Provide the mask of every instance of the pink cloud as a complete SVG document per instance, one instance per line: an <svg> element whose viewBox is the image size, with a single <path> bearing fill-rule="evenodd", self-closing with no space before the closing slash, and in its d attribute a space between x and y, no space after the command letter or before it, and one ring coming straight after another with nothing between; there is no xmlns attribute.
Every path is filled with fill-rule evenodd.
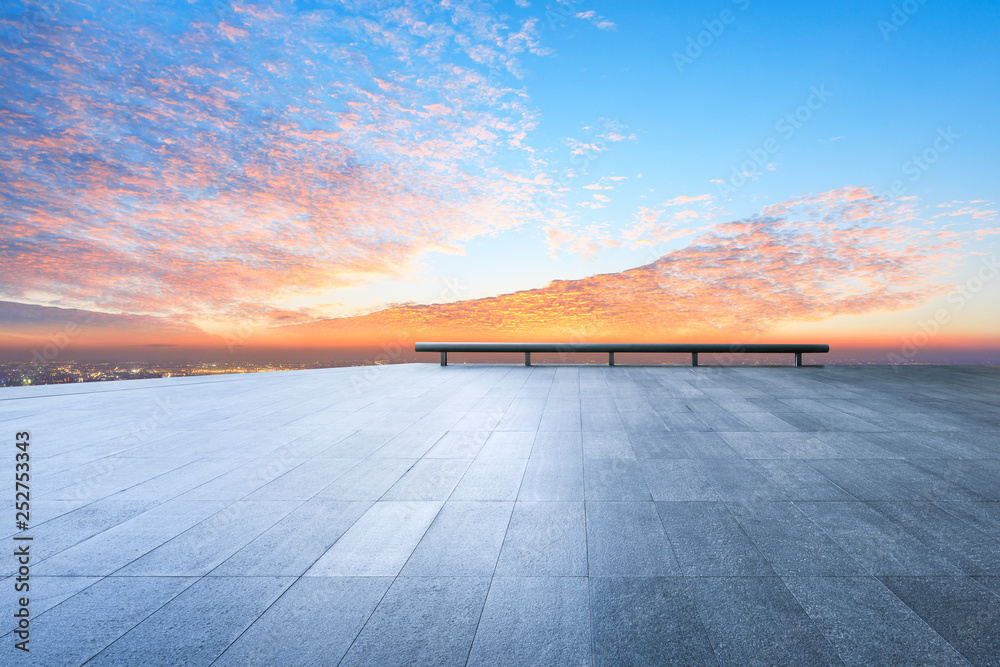
<svg viewBox="0 0 1000 667"><path fill-rule="evenodd" d="M268 312L291 294L312 294L378 277L407 276L429 252L459 252L465 240L524 224L538 178L515 179L497 165L504 158L516 163L531 157L526 140L536 121L522 91L480 70L447 59L447 49L426 61L415 54L435 41L446 40L501 66L518 54L539 49L534 22L508 27L483 8L462 4L429 24L410 2L371 20L367 3L348 3L351 16L309 11L277 14L248 5L222 6L223 18L204 16L173 33L104 28L110 17L90 23L82 33L56 23L47 36L46 51L25 52L17 76L27 79L55 63L35 99L16 100L0 115L5 169L17 176L2 186L16 203L5 210L2 261L25 265L25 270L3 276L0 297L154 315L238 318ZM354 44L327 44L328 20L354 34ZM248 44L257 46L246 59L236 52L220 68L216 52Z"/></svg>
<svg viewBox="0 0 1000 667"><path fill-rule="evenodd" d="M555 281L542 288L452 304L398 306L362 317L334 320L281 330L287 341L341 335L347 339L389 332L412 339L567 340L717 340L769 334L784 324L820 320L840 315L890 312L917 306L942 292L934 280L948 270L950 255L968 238L941 238L898 223L893 206L862 190L845 188L768 207L783 212L715 225L687 245L636 269L569 281ZM600 247L612 240L601 227L583 230L549 229L554 246ZM853 214L862 205L871 215L862 219ZM817 215L824 220L818 227L813 223Z"/></svg>
<svg viewBox="0 0 1000 667"><path fill-rule="evenodd" d="M705 194L691 197L682 195L669 200L663 203L662 206L667 207L699 202L706 202L710 201L714 198L712 194Z"/></svg>

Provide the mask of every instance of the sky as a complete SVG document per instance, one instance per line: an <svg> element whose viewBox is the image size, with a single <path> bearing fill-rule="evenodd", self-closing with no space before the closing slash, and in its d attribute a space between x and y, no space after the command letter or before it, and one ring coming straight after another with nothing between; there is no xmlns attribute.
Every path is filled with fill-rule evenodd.
<svg viewBox="0 0 1000 667"><path fill-rule="evenodd" d="M420 339L663 342L817 342L870 351L867 360L925 361L931 349L962 349L981 363L1000 349L998 203L1000 139L1000 3L926 0L811 3L746 0L686 2L299 0L295 2L168 1L89 2L6 2L0 10L0 198L0 348L14 358L73 328L72 347L111 350L152 346L244 348L338 347Z"/></svg>

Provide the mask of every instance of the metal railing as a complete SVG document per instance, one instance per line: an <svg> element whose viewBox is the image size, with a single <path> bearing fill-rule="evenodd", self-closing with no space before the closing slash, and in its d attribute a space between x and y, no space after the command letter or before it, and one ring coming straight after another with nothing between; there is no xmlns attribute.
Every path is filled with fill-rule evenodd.
<svg viewBox="0 0 1000 667"><path fill-rule="evenodd" d="M471 342L415 342L415 352L441 352L441 366L447 366L447 352L506 352L525 353L525 366L531 366L531 353L608 353L610 367L615 365L614 353L691 353L693 366L698 366L698 353L794 353L796 366L802 366L802 353L829 353L829 345L821 344L618 344L596 343L493 343Z"/></svg>

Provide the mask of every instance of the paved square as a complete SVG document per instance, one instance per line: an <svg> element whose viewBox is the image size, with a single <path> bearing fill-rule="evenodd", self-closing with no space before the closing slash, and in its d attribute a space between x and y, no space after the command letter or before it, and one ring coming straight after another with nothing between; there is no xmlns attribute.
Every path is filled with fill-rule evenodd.
<svg viewBox="0 0 1000 667"><path fill-rule="evenodd" d="M992 367L765 367L408 365L0 389L0 430L6 445L0 468L8 492L0 499L8 520L1 562L2 664L305 665L997 664L1000 653L1000 370ZM31 653L14 650L14 534L32 536L30 573ZM31 529L14 533L14 433L31 432Z"/></svg>

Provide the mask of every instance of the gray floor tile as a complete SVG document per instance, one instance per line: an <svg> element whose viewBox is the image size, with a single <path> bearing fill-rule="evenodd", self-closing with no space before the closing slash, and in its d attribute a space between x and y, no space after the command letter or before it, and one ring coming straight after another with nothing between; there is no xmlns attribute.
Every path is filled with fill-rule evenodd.
<svg viewBox="0 0 1000 667"><path fill-rule="evenodd" d="M225 651L213 665L239 667L266 666L281 664L336 664L344 656L392 582L392 577L306 577L298 580ZM290 655L289 647L294 647L294 655Z"/></svg>
<svg viewBox="0 0 1000 667"><path fill-rule="evenodd" d="M907 533L902 525L894 522L862 503L802 503L795 504L815 522L871 574L878 576L885 575L949 575L960 574L959 568L935 551Z"/></svg>
<svg viewBox="0 0 1000 667"><path fill-rule="evenodd" d="M21 598L20 593L28 593L29 607L32 618L36 618L73 596L92 585L102 580L102 577L92 576L41 576L32 572L28 581L29 589L19 591L15 589L15 585L26 583L16 581L16 575L0 581L0 585L5 589L13 591L11 598L11 603L16 602L15 598ZM13 616L15 604L11 604L10 615Z"/></svg>
<svg viewBox="0 0 1000 667"><path fill-rule="evenodd" d="M615 578L594 577L590 579L591 593L590 600L594 638L595 664L600 665L706 665L715 664L714 652L695 605L691 601L680 578L668 577Z"/></svg>
<svg viewBox="0 0 1000 667"><path fill-rule="evenodd" d="M798 428L768 412L739 412L740 419L755 431L773 433L777 432L800 433Z"/></svg>
<svg viewBox="0 0 1000 667"><path fill-rule="evenodd" d="M979 495L985 500L994 501L1000 501L1000 473L994 461L981 459L977 460L954 460L914 459L913 464L943 478L948 481L963 487Z"/></svg>
<svg viewBox="0 0 1000 667"><path fill-rule="evenodd" d="M720 665L814 665L843 664L836 652L779 578L773 577L728 577L722 578L696 577L687 579L688 590L697 605Z"/></svg>
<svg viewBox="0 0 1000 667"><path fill-rule="evenodd" d="M676 438L687 449L689 458L696 459L742 459L740 455L717 433L701 432L687 432L689 433L668 434L667 438Z"/></svg>
<svg viewBox="0 0 1000 667"><path fill-rule="evenodd" d="M556 458L531 458L528 463L522 481L518 497L518 501L584 501L584 479L582 458L575 461Z"/></svg>
<svg viewBox="0 0 1000 667"><path fill-rule="evenodd" d="M696 461L689 459L651 459L639 461L646 481L654 501L704 501L719 500L719 497Z"/></svg>
<svg viewBox="0 0 1000 667"><path fill-rule="evenodd" d="M196 577L108 577L81 591L32 621L31 630L30 657L35 665L75 665L82 664L111 644L165 604L197 581ZM12 642L13 636L7 635L3 640ZM8 655L8 646L4 646L4 654ZM173 648L165 644L164 650ZM7 664L17 664L15 659Z"/></svg>
<svg viewBox="0 0 1000 667"><path fill-rule="evenodd" d="M468 656L490 582L488 577L401 577L395 580L340 664L345 667L352 665L373 665L462 664Z"/></svg>
<svg viewBox="0 0 1000 667"><path fill-rule="evenodd" d="M584 466L586 500L591 501L651 501L651 495L638 461L633 459L613 458L611 459L585 459Z"/></svg>
<svg viewBox="0 0 1000 667"><path fill-rule="evenodd" d="M856 499L810 466L808 462L799 460L779 459L773 460L757 459L750 462L769 482L777 486L789 500L818 501L851 501Z"/></svg>
<svg viewBox="0 0 1000 667"><path fill-rule="evenodd" d="M867 504L898 526L903 527L907 532L960 568L963 574L1000 576L1000 543L966 523L954 520L953 516L934 504L922 502L873 502Z"/></svg>
<svg viewBox="0 0 1000 667"><path fill-rule="evenodd" d="M536 432L531 431L495 431L490 436L479 453L478 458L529 458Z"/></svg>
<svg viewBox="0 0 1000 667"><path fill-rule="evenodd" d="M651 459L658 458L679 459L690 458L689 450L682 436L678 434L665 434L629 433L628 436L636 457L640 459Z"/></svg>
<svg viewBox="0 0 1000 667"><path fill-rule="evenodd" d="M498 576L493 579L468 661L468 665L499 665L522 664L582 666L592 664L590 607L587 579L582 577L511 578Z"/></svg>
<svg viewBox="0 0 1000 667"><path fill-rule="evenodd" d="M582 443L583 441L581 432L540 432L535 436L530 458L535 459L546 459L581 460L583 455Z"/></svg>
<svg viewBox="0 0 1000 667"><path fill-rule="evenodd" d="M989 664L996 652L995 598L1000 594L1000 415L1000 373L990 367L690 367L685 359L675 366L559 366L402 364L278 373L0 389L0 407L33 431L33 663L78 664L109 647L103 659L169 664L189 640L199 645L184 654L203 664L230 645L220 664L271 663L294 654L303 662L336 662L354 644L357 662L463 662L480 639L476 660L504 662L508 654L541 663L711 663L695 630L701 622L720 663L949 663L948 641L973 664ZM174 410L147 438L125 442L137 419L167 396ZM252 588L269 577L294 577L308 574L269 606ZM488 588L468 594L470 582L488 582L493 560L500 584L478 638L473 637ZM162 606L206 572L203 587L233 585L223 597L190 596ZM677 592L681 586L708 590L695 596L697 620ZM395 594L368 620L390 581L402 571ZM587 579L588 574L627 572L668 576ZM582 585L565 596L554 577L578 577ZM98 578L115 571L185 576ZM224 597L232 607L216 619L213 606ZM424 576L437 571L477 576Z"/></svg>
<svg viewBox="0 0 1000 667"><path fill-rule="evenodd" d="M240 459L198 459L189 464L125 489L111 496L115 500L150 500L164 502L177 497L237 468L244 463Z"/></svg>
<svg viewBox="0 0 1000 667"><path fill-rule="evenodd" d="M496 576L528 577L533 576L587 576L587 538L584 502L516 502L496 568Z"/></svg>
<svg viewBox="0 0 1000 667"><path fill-rule="evenodd" d="M748 461L740 459L712 459L697 461L698 467L714 489L719 498L725 501L743 502L788 500L782 488L768 480Z"/></svg>
<svg viewBox="0 0 1000 667"><path fill-rule="evenodd" d="M748 459L781 459L796 458L792 452L782 446L782 442L787 442L788 433L734 432L723 432L719 435L741 456ZM808 437L800 433L797 437ZM784 434L785 438L778 438Z"/></svg>
<svg viewBox="0 0 1000 667"><path fill-rule="evenodd" d="M988 665L997 664L997 657L1000 653L1000 598L969 577L883 577L882 582L935 631L945 639L973 665Z"/></svg>
<svg viewBox="0 0 1000 667"><path fill-rule="evenodd" d="M946 510L950 514L973 526L978 530L996 540L1000 540L1000 502L937 502L936 505Z"/></svg>
<svg viewBox="0 0 1000 667"><path fill-rule="evenodd" d="M874 577L790 577L785 579L785 583L847 665L961 665L966 663L956 650Z"/></svg>
<svg viewBox="0 0 1000 667"><path fill-rule="evenodd" d="M661 420L669 431L674 432L706 432L711 431L711 427L702 420L696 414L689 412L658 411Z"/></svg>
<svg viewBox="0 0 1000 667"><path fill-rule="evenodd" d="M337 480L358 464L358 459L346 459L331 458L312 460L304 463L277 478L245 497L245 500L307 500Z"/></svg>
<svg viewBox="0 0 1000 667"><path fill-rule="evenodd" d="M681 573L687 576L774 576L775 573L725 505L720 502L657 502L657 509L680 566Z"/></svg>
<svg viewBox="0 0 1000 667"><path fill-rule="evenodd" d="M876 461L874 466L868 465L868 460L839 459L835 460L808 460L809 465L842 489L858 500L927 500L921 494L878 470L881 460Z"/></svg>
<svg viewBox="0 0 1000 667"><path fill-rule="evenodd" d="M512 406L504 415L500 420L494 430L497 431L537 431L543 413L541 407L535 408L520 408Z"/></svg>
<svg viewBox="0 0 1000 667"><path fill-rule="evenodd" d="M585 459L635 459L636 457L629 440L624 432L586 432L582 434L583 442L583 455Z"/></svg>
<svg viewBox="0 0 1000 667"><path fill-rule="evenodd" d="M303 435L298 437L286 446L295 458L307 458L319 456L334 445L351 435L352 431L333 431L325 427L318 427Z"/></svg>
<svg viewBox="0 0 1000 667"><path fill-rule="evenodd" d="M922 499L928 500L955 501L981 501L986 499L982 496L962 486L949 481L907 460L890 460L878 461L869 460L861 462L883 480L888 480L890 484L897 484L905 487L920 495Z"/></svg>
<svg viewBox="0 0 1000 667"><path fill-rule="evenodd" d="M420 500L424 501L437 500L447 500L471 464L472 459L443 459L424 458L415 463L380 499L385 500Z"/></svg>
<svg viewBox="0 0 1000 667"><path fill-rule="evenodd" d="M33 573L38 575L69 576L106 576L155 549L229 506L229 501L189 501L173 500L121 523L43 561L33 568Z"/></svg>
<svg viewBox="0 0 1000 667"><path fill-rule="evenodd" d="M437 576L444 577L467 576L492 576L496 567L498 556L506 534L514 502L455 501L451 500L444 505L414 550L402 571L401 576Z"/></svg>
<svg viewBox="0 0 1000 667"><path fill-rule="evenodd" d="M874 442L870 434L864 433L854 433L834 431L812 433L811 434L830 448L836 455L829 455L821 458L865 459L870 458L880 459L897 458L906 458L901 455L881 447Z"/></svg>
<svg viewBox="0 0 1000 667"><path fill-rule="evenodd" d="M352 469L350 474L333 481L325 488L316 494L316 498L332 500L377 500L405 474L418 461L414 459L377 459L373 458L362 461Z"/></svg>
<svg viewBox="0 0 1000 667"><path fill-rule="evenodd" d="M598 388L594 395L583 396L579 401L582 412L617 412L617 407L613 399L607 395L607 391L605 387Z"/></svg>
<svg viewBox="0 0 1000 667"><path fill-rule="evenodd" d="M582 412L582 430L593 432L620 432L624 433L624 426L617 412Z"/></svg>
<svg viewBox="0 0 1000 667"><path fill-rule="evenodd" d="M577 432L581 430L581 412L551 412L545 411L542 416L538 428L538 432L555 431L562 431Z"/></svg>
<svg viewBox="0 0 1000 667"><path fill-rule="evenodd" d="M301 505L299 501L241 501L228 506L195 526L130 563L115 573L122 576L186 576L206 574Z"/></svg>
<svg viewBox="0 0 1000 667"><path fill-rule="evenodd" d="M500 406L506 404L506 400L493 402L491 407L481 401L477 404L477 408L483 408L483 410L474 410L468 412L450 428L455 431L489 431L496 427L504 413L505 408Z"/></svg>
<svg viewBox="0 0 1000 667"><path fill-rule="evenodd" d="M619 408L619 416L629 436L638 435L662 435L667 433L668 429L657 413L650 407L639 408L639 401L624 402Z"/></svg>
<svg viewBox="0 0 1000 667"><path fill-rule="evenodd" d="M194 488L178 497L184 500L240 500L303 463L303 459L284 459L256 458L235 469Z"/></svg>
<svg viewBox="0 0 1000 667"><path fill-rule="evenodd" d="M483 500L512 501L517 498L527 463L527 459L496 459L479 457L469 466L461 480L450 496L450 500Z"/></svg>
<svg viewBox="0 0 1000 667"><path fill-rule="evenodd" d="M544 411L546 414L553 413L581 413L581 403L580 399L572 398L566 398L550 397L545 401Z"/></svg>
<svg viewBox="0 0 1000 667"><path fill-rule="evenodd" d="M34 539L32 557L39 560L58 553L139 515L156 506L156 501L120 501L104 499L81 507L35 527L31 532ZM15 569L11 562L0 564L5 575L12 574Z"/></svg>
<svg viewBox="0 0 1000 667"><path fill-rule="evenodd" d="M706 411L697 413L698 419L706 424L711 431L720 432L738 432L742 431L749 432L753 431L753 427L741 418L733 414L723 410L717 411Z"/></svg>
<svg viewBox="0 0 1000 667"><path fill-rule="evenodd" d="M347 458L362 459L366 458L382 447L394 438L398 436L397 432L389 430L362 430L354 433L323 452L324 458Z"/></svg>
<svg viewBox="0 0 1000 667"><path fill-rule="evenodd" d="M299 576L307 570L374 504L370 501L334 501L315 499L303 504L209 573L212 576Z"/></svg>
<svg viewBox="0 0 1000 667"><path fill-rule="evenodd" d="M476 430L464 431L452 430L440 438L427 452L424 456L428 458L455 459L471 459L475 457L485 443L490 434L489 430Z"/></svg>
<svg viewBox="0 0 1000 667"><path fill-rule="evenodd" d="M751 539L777 574L784 576L854 576L868 574L863 567L794 504L790 502L759 502L755 503L731 503L730 509Z"/></svg>
<svg viewBox="0 0 1000 667"><path fill-rule="evenodd" d="M306 576L395 576L402 568L444 503L431 501L378 501L306 572Z"/></svg>
<svg viewBox="0 0 1000 667"><path fill-rule="evenodd" d="M390 440L372 454L372 458L381 458L414 459L424 456L428 451L437 442L448 432L444 429L425 426L411 426Z"/></svg>
<svg viewBox="0 0 1000 667"><path fill-rule="evenodd" d="M208 664L216 658L293 583L293 578L222 577L201 579L136 626L93 659L90 664L101 665L175 664ZM191 618L199 618L199 624L190 623Z"/></svg>
<svg viewBox="0 0 1000 667"><path fill-rule="evenodd" d="M681 574L678 565L654 504L650 502L587 502L587 513L588 555L589 571L592 576L668 576Z"/></svg>
<svg viewBox="0 0 1000 667"><path fill-rule="evenodd" d="M983 586L998 596L1000 596L1000 577L990 576L975 576L974 579Z"/></svg>

